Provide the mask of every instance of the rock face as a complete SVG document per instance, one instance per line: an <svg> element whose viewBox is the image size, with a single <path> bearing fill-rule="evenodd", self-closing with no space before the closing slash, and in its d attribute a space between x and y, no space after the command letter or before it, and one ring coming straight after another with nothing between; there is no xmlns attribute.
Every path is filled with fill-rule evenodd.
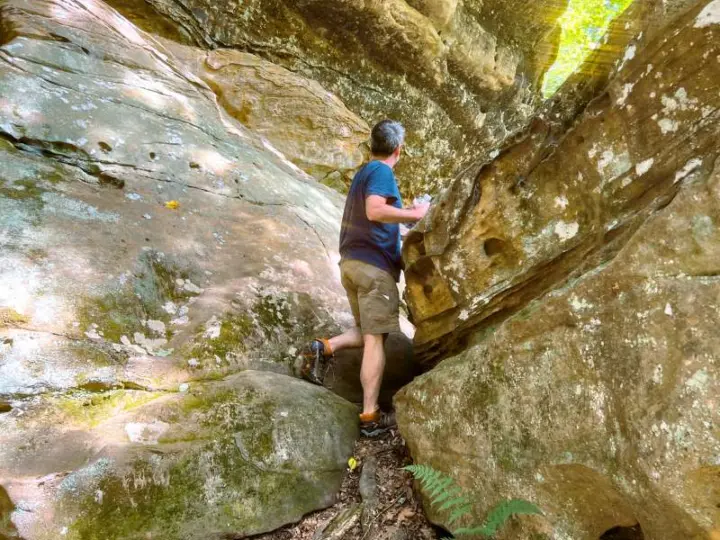
<svg viewBox="0 0 720 540"><path fill-rule="evenodd" d="M264 0L211 2L204 0L150 0L151 7L140 10L136 3L115 2L116 7L150 31L175 39L180 31L187 43L208 48L231 47L254 53L324 85L370 125L388 115L404 122L408 128L408 154L397 170L407 195L445 185L457 170L525 124L538 105L537 84L555 56L559 34L556 22L567 2L492 1L418 0L405 1L315 0L292 1ZM169 19L176 22L171 33L165 31Z"/></svg>
<svg viewBox="0 0 720 540"><path fill-rule="evenodd" d="M247 371L218 382L198 384L185 393L171 393L148 399L148 403L126 412L107 403L103 412L113 417L94 425L98 417L64 414L57 418L58 410L37 407L10 421L26 425L23 435L25 450L19 450L20 444L3 446L0 473L10 494L24 506L13 514L23 538L114 539L157 537L172 539L202 538L206 539L257 534L296 520L313 509L333 503L357 435L356 408L326 390L283 375ZM42 417L53 413L61 425L49 430L43 423Z"/></svg>
<svg viewBox="0 0 720 540"><path fill-rule="evenodd" d="M522 496L543 508L545 519L520 521L506 537L596 539L609 529L639 524L646 539L711 538L720 533L718 505L718 353L720 234L719 94L720 10L718 1L705 1L643 48L629 49L623 70L568 131L559 133L549 120L538 120L525 139L508 148L473 177L461 177L424 226L406 244L408 298L429 363L440 350L464 350L405 388L396 399L400 426L415 459L449 473L476 496L477 522L499 498ZM442 523L449 516L430 508L433 518Z"/></svg>
<svg viewBox="0 0 720 540"><path fill-rule="evenodd" d="M350 183L355 170L363 163L367 154L366 144L370 134L369 126L346 108L342 102L315 82L296 75L287 70L253 55L229 49L206 52L201 49L163 40L164 45L195 75L202 79L214 90L219 102L230 114L253 132L266 138L294 164L319 180L341 190Z"/></svg>
<svg viewBox="0 0 720 540"><path fill-rule="evenodd" d="M252 534L296 520L305 512L331 504L355 436L356 410L345 401L286 376L294 372L299 347L313 336L335 332L352 321L337 275L337 247L343 198L302 172L271 144L227 115L206 83L196 77L160 43L101 2L0 0L0 536L26 538L144 538L149 535L183 539ZM251 368L279 374L237 373Z"/></svg>
<svg viewBox="0 0 720 540"><path fill-rule="evenodd" d="M579 274L612 256L647 214L668 201L681 185L680 181L715 156L715 109L718 97L706 82L716 76L718 66L709 61L717 47L706 38L715 31L715 25L694 28L691 13L682 23L684 35L704 40L701 45L688 53L681 43L657 40L646 46L643 58L631 45L625 66L603 94L594 100L571 130L561 133L551 120L538 118L523 139L507 148L475 174L461 175L424 223L415 228L405 244L407 290L410 309L418 329L415 342L430 348L451 332L453 340L460 340L468 329L476 329L479 323L497 321L574 273ZM680 71L664 67L680 57L693 73L686 81ZM689 141L676 148L672 141Z"/></svg>

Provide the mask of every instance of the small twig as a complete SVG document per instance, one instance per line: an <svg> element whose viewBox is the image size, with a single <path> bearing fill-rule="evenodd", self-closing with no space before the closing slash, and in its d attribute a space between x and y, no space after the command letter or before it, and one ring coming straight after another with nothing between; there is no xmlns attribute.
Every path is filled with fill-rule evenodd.
<svg viewBox="0 0 720 540"><path fill-rule="evenodd" d="M404 496L402 495L397 498L397 499L390 503L379 511L376 515L371 521L367 529L361 538L361 540L365 540L376 520L399 502Z"/></svg>

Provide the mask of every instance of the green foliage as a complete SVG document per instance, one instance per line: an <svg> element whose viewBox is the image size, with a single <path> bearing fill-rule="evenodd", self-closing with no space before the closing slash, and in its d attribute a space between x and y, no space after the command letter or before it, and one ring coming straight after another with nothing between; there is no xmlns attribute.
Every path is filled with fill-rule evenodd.
<svg viewBox="0 0 720 540"><path fill-rule="evenodd" d="M549 97L554 94L571 74L577 70L592 50L599 46L612 20L619 15L631 4L632 0L570 0L567 10L561 17L559 21L562 31L557 59L546 74L543 83L542 92L545 97Z"/></svg>
<svg viewBox="0 0 720 540"><path fill-rule="evenodd" d="M451 511L447 524L451 524L469 513L471 509L470 501L462 493L462 488L456 485L453 480L427 465L410 465L403 468L411 473L419 481L423 490L430 499L433 506L442 503L438 510L441 511Z"/></svg>
<svg viewBox="0 0 720 540"><path fill-rule="evenodd" d="M470 515L472 504L461 488L449 477L426 465L409 465L403 469L413 474L414 478L420 482L421 488L430 499L433 506L439 505L438 511L450 511L447 522L450 526L460 518ZM521 499L504 500L494 506L481 526L462 527L452 531L454 537L476 535L491 537L514 515L522 515L541 514L540 510L533 504ZM448 537L442 540L453 540Z"/></svg>

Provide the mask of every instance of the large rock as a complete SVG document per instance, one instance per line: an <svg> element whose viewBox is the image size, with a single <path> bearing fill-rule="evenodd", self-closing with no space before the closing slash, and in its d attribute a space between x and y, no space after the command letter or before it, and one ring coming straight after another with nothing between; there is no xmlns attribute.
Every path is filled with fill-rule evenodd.
<svg viewBox="0 0 720 540"><path fill-rule="evenodd" d="M417 272L408 274L409 299L419 325L419 341L429 346L466 347L403 390L396 400L400 427L414 458L453 476L472 493L476 523L502 497L521 497L539 504L546 517L518 521L506 533L506 538L596 539L612 528L640 526L645 539L706 539L720 535L720 515L717 511L720 398L717 327L720 322L720 149L719 96L715 82L720 76L720 14L718 1L702 2L673 29L637 51L609 87L562 138L548 138L553 129L540 122L526 139L506 151L469 182L471 197L450 208L444 221L437 213L409 245L406 254ZM432 518L446 525L447 514L428 507Z"/></svg>
<svg viewBox="0 0 720 540"><path fill-rule="evenodd" d="M369 126L346 108L340 100L316 83L251 54L229 49L209 51L164 40L165 46L194 74L206 82L217 95L219 103L235 118L255 133L265 137L293 163L317 179L338 188L349 185L354 172L363 162L368 152L367 145L370 133Z"/></svg>
<svg viewBox="0 0 720 540"><path fill-rule="evenodd" d="M334 503L358 432L355 407L326 390L283 375L247 371L218 382L193 385L187 392L149 395L121 391L111 399L82 403L89 397L66 396L56 401L40 399L22 415L12 413L4 421L18 441L6 433L0 449L0 481L20 506L11 514L20 534L27 539L128 539L133 538L216 539L257 534L299 519L307 512ZM48 415L54 416L54 425L46 425ZM0 498L0 513L8 501Z"/></svg>
<svg viewBox="0 0 720 540"><path fill-rule="evenodd" d="M693 26L701 5L679 23L672 39L659 38L642 49L631 48L620 73L568 131L554 123L552 114L536 119L524 139L503 149L497 158L459 177L432 210L428 218L411 232L404 245L408 304L418 330L414 341L426 350L460 348L470 332L490 327L572 275L579 275L612 257L647 215L667 202L681 185L680 181L716 156L718 94L708 82L717 77L720 64L711 61L718 48L712 40L718 25Z"/></svg>
<svg viewBox="0 0 720 540"><path fill-rule="evenodd" d="M712 177L707 170L693 174L690 184L663 210L648 219L613 261L521 311L479 344L446 361L402 391L396 399L400 427L415 460L450 474L472 493L478 523L490 506L503 497L521 497L539 504L547 521L529 522L508 532L507 538L536 538L532 532L546 532L544 538L594 540L612 528L640 524L645 540L707 539L720 532L720 515L717 508L720 472L718 426L720 422L717 326L720 320L720 161ZM448 515L428 507L431 517L443 524Z"/></svg>
<svg viewBox="0 0 720 540"><path fill-rule="evenodd" d="M506 1L398 0L387 1L265 0L211 2L206 0L151 0L143 11L135 3L113 2L115 6L148 30L175 40L181 31L186 42L209 48L232 47L256 54L317 82L341 98L351 110L370 124L388 116L404 121L408 128L408 153L397 169L406 194L434 189L447 183L456 171L524 125L539 103L539 81L555 57L559 35L557 20L567 6L565 1L529 2L525 0ZM165 33L168 18L175 22L173 33Z"/></svg>
<svg viewBox="0 0 720 540"><path fill-rule="evenodd" d="M282 367L292 362L292 346L316 332L326 332L350 321L342 288L336 279L337 243L342 201L338 195L309 178L221 111L208 87L177 66L157 45L109 8L98 3L28 4L8 0L1 3L7 41L0 49L0 196L0 242L0 307L20 315L23 323L0 329L5 335L0 366L0 394L24 395L94 383L168 387L184 379L221 375L253 361ZM179 203L177 210L164 206L172 200Z"/></svg>
<svg viewBox="0 0 720 540"><path fill-rule="evenodd" d="M336 248L343 198L302 172L269 143L226 114L212 91L157 42L101 2L0 0L0 453L0 531L11 538L16 525L23 538L60 538L64 527L77 538L143 537L206 538L208 534L242 535L272 529L332 502L356 428L356 410L327 392L278 375L229 375L250 368L293 374L299 347L311 337L335 332L353 321L338 276ZM210 421L232 411L227 430L217 432ZM167 429L178 437L155 441L154 435ZM199 399L203 411L192 410ZM312 427L296 415L306 415Z"/></svg>

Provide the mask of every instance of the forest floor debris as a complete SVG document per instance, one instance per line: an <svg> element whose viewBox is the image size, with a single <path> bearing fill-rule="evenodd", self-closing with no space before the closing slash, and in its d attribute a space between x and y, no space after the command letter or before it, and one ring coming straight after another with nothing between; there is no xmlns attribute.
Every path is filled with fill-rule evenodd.
<svg viewBox="0 0 720 540"><path fill-rule="evenodd" d="M392 431L382 437L375 439L361 439L355 444L354 455L359 464L353 471L348 468L337 503L330 508L305 516L300 522L266 534L255 536L253 540L320 540L331 536L328 525L347 519L349 524L341 536L343 540L436 540L442 536L441 531L428 522L424 515L419 496L413 490L413 482L411 474L401 469L411 462L405 443L397 431ZM360 481L364 464L376 462L377 495L372 520L352 518L361 514L355 511L363 502L361 494ZM366 529L362 528L361 522L366 522Z"/></svg>

